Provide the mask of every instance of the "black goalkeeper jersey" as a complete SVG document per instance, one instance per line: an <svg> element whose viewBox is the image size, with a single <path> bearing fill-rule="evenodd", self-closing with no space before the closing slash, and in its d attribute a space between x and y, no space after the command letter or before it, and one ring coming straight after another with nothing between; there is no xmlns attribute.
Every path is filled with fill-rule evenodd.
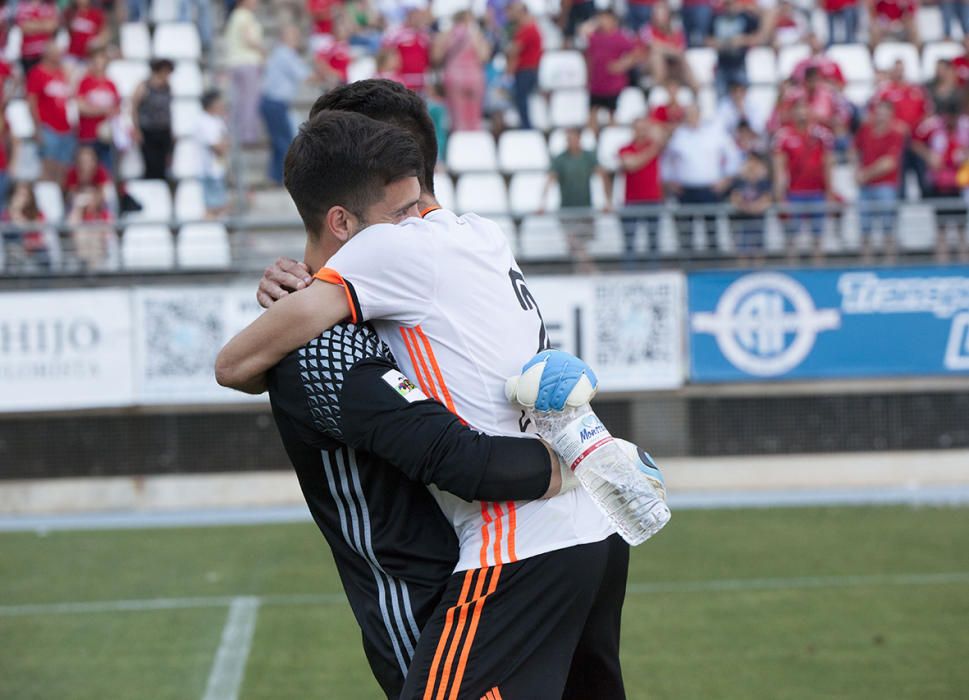
<svg viewBox="0 0 969 700"><path fill-rule="evenodd" d="M312 515L331 548L348 600L362 631L364 648L372 671L389 698L398 696L420 632L439 599L458 558L458 544L453 529L425 485L432 484L468 500L541 498L549 486L550 464L546 448L536 440L485 436L465 426L440 403L428 399L398 372L392 356L370 327L347 324L334 327L289 355L269 373L269 390L275 421Z"/></svg>

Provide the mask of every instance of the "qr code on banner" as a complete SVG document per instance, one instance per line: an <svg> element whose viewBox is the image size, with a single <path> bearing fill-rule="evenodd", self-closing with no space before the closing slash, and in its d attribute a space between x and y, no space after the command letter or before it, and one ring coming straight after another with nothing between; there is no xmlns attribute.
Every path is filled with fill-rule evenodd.
<svg viewBox="0 0 969 700"><path fill-rule="evenodd" d="M640 280L622 281L617 280L597 284L595 302L597 366L604 368L611 366L628 367L643 364L670 363L674 358L676 337L674 308L676 303L675 291L671 283L659 280Z"/></svg>
<svg viewBox="0 0 969 700"><path fill-rule="evenodd" d="M194 292L180 297L160 299L145 299L143 303L143 324L145 336L145 377L151 379L176 379L196 377L211 378L216 356L221 347L224 335L222 307L223 301L220 295L203 296Z"/></svg>

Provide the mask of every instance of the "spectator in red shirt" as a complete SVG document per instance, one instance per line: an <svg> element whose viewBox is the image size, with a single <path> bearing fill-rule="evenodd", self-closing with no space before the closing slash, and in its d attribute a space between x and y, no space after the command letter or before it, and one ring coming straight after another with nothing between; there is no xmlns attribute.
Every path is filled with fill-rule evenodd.
<svg viewBox="0 0 969 700"><path fill-rule="evenodd" d="M307 0L306 5L306 10L312 21L312 26L311 33L325 35L333 33L333 28L335 8L343 4L342 0Z"/></svg>
<svg viewBox="0 0 969 700"><path fill-rule="evenodd" d="M104 47L108 41L109 31L103 11L98 7L92 5L91 0L75 0L67 11L65 18L70 38L67 55L74 62L81 63L87 60L92 50Z"/></svg>
<svg viewBox="0 0 969 700"><path fill-rule="evenodd" d="M24 76L28 75L31 69L41 61L45 47L54 37L59 27L59 16L57 7L53 2L46 0L24 0L17 5L15 16L15 23L22 31L21 62Z"/></svg>
<svg viewBox="0 0 969 700"><path fill-rule="evenodd" d="M895 117L905 124L910 134L914 134L929 112L928 96L922 87L909 82L905 78L904 66L901 61L896 61L884 80L879 84L872 98L872 105L884 100L893 104ZM926 188L924 163L910 146L906 151L903 161L903 172L900 187L904 187L904 180L908 172L914 172L922 189Z"/></svg>
<svg viewBox="0 0 969 700"><path fill-rule="evenodd" d="M927 166L927 186L923 193L924 198L942 200L934 203L937 229L936 255L940 262L948 262L949 252L947 236L949 226L956 228L960 259L969 261L969 245L966 240L966 204L961 198L962 190L965 186L960 180L960 172L969 160L969 116L963 114L959 104L954 101L939 106L937 114L926 119L916 130L913 136L913 148Z"/></svg>
<svg viewBox="0 0 969 700"><path fill-rule="evenodd" d="M106 75L108 60L105 49L97 49L90 53L90 62L88 72L80 81L77 92L77 105L79 114L78 131L78 140L81 145L89 145L94 149L101 164L110 171L112 170L112 139L110 119L119 113L121 101L117 88Z"/></svg>
<svg viewBox="0 0 969 700"><path fill-rule="evenodd" d="M688 85L694 92L698 92L698 87L688 63L685 58L686 40L684 32L673 25L671 9L665 3L659 2L654 6L650 23L643 26L639 33L639 57L645 64L652 78L654 84L664 84L670 76Z"/></svg>
<svg viewBox="0 0 969 700"><path fill-rule="evenodd" d="M653 207L653 211L627 211L622 217L627 258L632 258L635 254L636 233L640 222L645 225L647 237L647 254L658 254L658 236L660 217L659 207L664 199L660 168L660 159L672 132L647 118L640 118L633 124L634 140L619 151L620 166L625 175L625 207L630 208Z"/></svg>
<svg viewBox="0 0 969 700"><path fill-rule="evenodd" d="M589 127L598 132L600 108L606 110L610 124L614 124L614 117L619 95L629 83L628 74L634 60L635 43L630 35L620 27L618 16L609 8L596 14L594 30L588 35L588 46L586 50L586 60L588 69L589 109Z"/></svg>
<svg viewBox="0 0 969 700"><path fill-rule="evenodd" d="M954 58L952 62L954 68L960 84L964 86L969 84L969 33L963 36L963 55Z"/></svg>
<svg viewBox="0 0 969 700"><path fill-rule="evenodd" d="M806 42L811 50L811 54L797 63L792 70L791 79L793 83L803 84L808 68L816 68L823 80L840 90L847 85L839 65L824 53L824 46L816 34L810 34Z"/></svg>
<svg viewBox="0 0 969 700"><path fill-rule="evenodd" d="M943 31L946 38L953 38L952 26L954 21L958 22L962 30L964 37L969 35L969 4L964 0L940 0L938 4L941 10L943 25Z"/></svg>
<svg viewBox="0 0 969 700"><path fill-rule="evenodd" d="M397 49L401 60L400 70L406 87L420 93L425 89L426 74L430 66L430 55L431 41L427 26L427 14L424 9L412 8L407 12L405 23L396 30L386 34L382 45Z"/></svg>
<svg viewBox="0 0 969 700"><path fill-rule="evenodd" d="M508 50L508 70L513 74L513 90L515 106L519 115L521 129L531 129L531 123L529 112L529 98L538 88L538 70L543 50L542 37L534 19L523 2L515 2L508 7L508 16L515 28L512 42Z"/></svg>
<svg viewBox="0 0 969 700"><path fill-rule="evenodd" d="M46 46L41 62L35 66L27 76L26 93L35 124L43 163L44 178L62 183L65 171L73 161L76 141L67 113L67 105L74 92L62 64L62 54L55 42L51 41Z"/></svg>
<svg viewBox="0 0 969 700"><path fill-rule="evenodd" d="M814 261L820 263L822 252L821 246L825 215L821 210L825 202L833 198L831 188L831 170L833 163L833 136L828 129L814 122L806 99L800 98L794 104L790 112L791 123L780 128L775 135L773 151L774 188L776 201L788 203L795 210L787 216L787 230L789 254L793 259L795 248L795 238L804 222L808 224L813 238Z"/></svg>
<svg viewBox="0 0 969 700"><path fill-rule="evenodd" d="M828 44L843 43L855 43L859 22L859 0L822 0L821 6L827 16L828 36ZM835 38L838 34L839 26L841 30L839 40Z"/></svg>
<svg viewBox="0 0 969 700"><path fill-rule="evenodd" d="M97 154L91 146L80 146L77 151L75 162L67 172L64 184L64 190L69 202L81 188L95 187L103 190L107 198L112 187L111 173L98 161Z"/></svg>
<svg viewBox="0 0 969 700"><path fill-rule="evenodd" d="M856 179L860 187L860 217L863 253L866 263L871 261L871 238L876 222L880 222L881 231L885 238L885 252L887 260L893 260L895 251L896 214L903 159L908 133L906 125L895 117L893 103L886 101L874 103L869 117L861 124L854 137L854 161L856 165Z"/></svg>
<svg viewBox="0 0 969 700"><path fill-rule="evenodd" d="M919 5L919 0L867 0L869 20L869 41L872 48L876 47L883 39L892 38L910 42L920 47L921 43L916 22L916 16Z"/></svg>
<svg viewBox="0 0 969 700"><path fill-rule="evenodd" d="M348 80L348 70L351 59L351 50L348 40L348 28L347 21L339 17L333 25L333 33L318 36L316 42L316 67L323 80L326 87L330 88L345 84Z"/></svg>
<svg viewBox="0 0 969 700"><path fill-rule="evenodd" d="M93 270L104 269L109 261L110 251L116 233L112 225L113 217L105 199L103 191L97 187L89 186L81 189L73 199L66 222L72 226L75 254L82 264L85 270Z"/></svg>

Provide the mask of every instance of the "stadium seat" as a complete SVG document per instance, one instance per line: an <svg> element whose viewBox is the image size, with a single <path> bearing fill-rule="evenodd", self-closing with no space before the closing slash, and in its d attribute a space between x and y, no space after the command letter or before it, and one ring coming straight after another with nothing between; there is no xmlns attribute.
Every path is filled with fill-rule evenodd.
<svg viewBox="0 0 969 700"><path fill-rule="evenodd" d="M20 140L33 138L35 131L35 124L30 111L29 105L26 100L18 99L14 99L9 102L5 111L6 120L12 135Z"/></svg>
<svg viewBox="0 0 969 700"><path fill-rule="evenodd" d="M855 83L846 85L844 93L848 100L853 104L859 106L865 106L873 96L875 87L873 83Z"/></svg>
<svg viewBox="0 0 969 700"><path fill-rule="evenodd" d="M692 71L695 78L700 85L709 85L713 83L714 79L714 74L717 61L717 55L715 49L708 47L689 48L686 52L686 59Z"/></svg>
<svg viewBox="0 0 969 700"><path fill-rule="evenodd" d="M881 71L889 71L897 60L903 61L906 81L917 82L921 79L921 64L918 50L912 43L898 42L882 42L874 50L873 62L876 70Z"/></svg>
<svg viewBox="0 0 969 700"><path fill-rule="evenodd" d="M935 76L938 61L944 59L951 60L964 54L963 48L959 43L948 41L930 43L924 46L922 52L922 61L921 80L925 82L931 81Z"/></svg>
<svg viewBox="0 0 969 700"><path fill-rule="evenodd" d="M565 128L560 128L552 131L549 136L548 149L551 157L553 158L562 153L567 148L567 136ZM595 150L597 141L595 132L587 128L582 130L580 140L582 148L586 150Z"/></svg>
<svg viewBox="0 0 969 700"><path fill-rule="evenodd" d="M446 163L449 170L457 174L469 172L492 171L497 170L497 154L493 135L487 131L461 131L452 133L448 139Z"/></svg>
<svg viewBox="0 0 969 700"><path fill-rule="evenodd" d="M549 260L567 260L571 255L561 223L557 217L551 216L527 216L523 220L519 230L519 253L522 260L526 261Z"/></svg>
<svg viewBox="0 0 969 700"><path fill-rule="evenodd" d="M785 80L790 77L796 65L804 59L811 55L811 48L806 44L795 44L781 47L777 59L777 75L780 80Z"/></svg>
<svg viewBox="0 0 969 700"><path fill-rule="evenodd" d="M133 147L119 154L118 175L122 181L140 179L144 173L144 163L139 147Z"/></svg>
<svg viewBox="0 0 969 700"><path fill-rule="evenodd" d="M843 44L830 46L826 52L829 58L838 64L847 82L872 82L874 78L874 73L868 47L862 44Z"/></svg>
<svg viewBox="0 0 969 700"><path fill-rule="evenodd" d="M231 252L229 236L224 224L217 222L201 222L183 225L180 229L176 241L177 260L179 268L190 268L225 269L231 266Z"/></svg>
<svg viewBox="0 0 969 700"><path fill-rule="evenodd" d="M831 184L832 190L846 201L853 202L858 199L858 184L855 176L856 172L854 166L850 164L838 164L832 167L831 178Z"/></svg>
<svg viewBox="0 0 969 700"><path fill-rule="evenodd" d="M546 16L552 12L552 3L547 0L524 0L524 4L528 7L529 11L534 17L539 18ZM557 9L558 4L556 1L555 5Z"/></svg>
<svg viewBox="0 0 969 700"><path fill-rule="evenodd" d="M498 161L500 170L509 173L522 171L547 170L549 165L549 159L548 148L543 134L537 130L510 130L501 134L498 144Z"/></svg>
<svg viewBox="0 0 969 700"><path fill-rule="evenodd" d="M173 133L176 139L193 135L196 130L199 118L202 112L201 104L198 99L190 98L185 99L175 99L172 103L172 125Z"/></svg>
<svg viewBox="0 0 969 700"><path fill-rule="evenodd" d="M474 212L484 215L508 213L508 196L504 180L498 173L472 173L463 175L458 179L456 189L456 197L457 213Z"/></svg>
<svg viewBox="0 0 969 700"><path fill-rule="evenodd" d="M553 183L546 198L542 199L547 179L547 173L541 173L516 173L511 179L509 186L510 211L515 215L522 215L533 214L541 210L552 212L557 211L560 206L560 191L557 184Z"/></svg>
<svg viewBox="0 0 969 700"><path fill-rule="evenodd" d="M175 191L174 204L174 219L179 222L196 222L202 220L205 216L206 210L202 185L198 180L191 179L179 182Z"/></svg>
<svg viewBox="0 0 969 700"><path fill-rule="evenodd" d="M623 228L618 217L612 215L598 216L594 219L594 236L585 249L593 257L604 257L613 258L623 256L625 251Z"/></svg>
<svg viewBox="0 0 969 700"><path fill-rule="evenodd" d="M176 62L174 71L170 79L173 97L200 97L204 89L204 82L202 73L198 63L194 61L182 60Z"/></svg>
<svg viewBox="0 0 969 700"><path fill-rule="evenodd" d="M125 228L121 244L121 258L123 267L130 270L169 269L174 266L175 258L175 248L171 232L165 225L135 224Z"/></svg>
<svg viewBox="0 0 969 700"><path fill-rule="evenodd" d="M588 123L589 111L588 94L585 89L566 89L552 93L550 101L550 122L553 127L581 127Z"/></svg>
<svg viewBox="0 0 969 700"><path fill-rule="evenodd" d="M776 87L772 86L752 86L748 91L748 99L751 104L755 105L758 113L768 116L772 114L776 105L778 92Z"/></svg>
<svg viewBox="0 0 969 700"><path fill-rule="evenodd" d="M455 210L455 198L454 185L450 175L444 172L434 172L434 192L436 198L443 208L451 210Z"/></svg>
<svg viewBox="0 0 969 700"><path fill-rule="evenodd" d="M554 51L562 49L564 41L562 31L556 22L550 17L541 17L536 21L542 38L542 44L545 51Z"/></svg>
<svg viewBox="0 0 969 700"><path fill-rule="evenodd" d="M594 174L590 179L590 184L592 199L592 206L597 210L602 210L606 204L605 188L601 177ZM612 182L613 188L612 199L609 203L614 207L618 207L622 206L624 199L624 190L625 178L621 173L617 173L613 178Z"/></svg>
<svg viewBox="0 0 969 700"><path fill-rule="evenodd" d="M181 0L152 0L150 13L151 17L151 23L155 25L168 22L174 22L178 20L178 6Z"/></svg>
<svg viewBox="0 0 969 700"><path fill-rule="evenodd" d="M603 129L600 133L597 151L598 163L607 170L614 171L619 168L619 158L618 153L621 148L629 144L633 138L633 128L624 126L614 126Z"/></svg>
<svg viewBox="0 0 969 700"><path fill-rule="evenodd" d="M712 118L716 115L718 99L715 88L711 87L700 88L697 98L697 105L702 119L707 119Z"/></svg>
<svg viewBox="0 0 969 700"><path fill-rule="evenodd" d="M375 57L369 56L362 56L352 61L348 67L347 72L349 83L372 78L376 75L376 61Z"/></svg>
<svg viewBox="0 0 969 700"><path fill-rule="evenodd" d="M178 180L201 177L202 163L202 147L192 138L182 138L176 142L171 164L171 175Z"/></svg>
<svg viewBox="0 0 969 700"><path fill-rule="evenodd" d="M56 223L63 220L65 213L65 206L62 191L60 187L57 183L49 181L39 181L34 183L33 190L38 207L43 214L46 221Z"/></svg>
<svg viewBox="0 0 969 700"><path fill-rule="evenodd" d="M922 6L917 9L916 14L916 25L918 30L919 36L923 43L940 41L944 39L942 16L940 8L926 5L922 2ZM960 31L958 21L953 21L953 31L957 37Z"/></svg>
<svg viewBox="0 0 969 700"><path fill-rule="evenodd" d="M114 83L122 98L130 98L139 84L146 80L150 74L148 62L143 60L116 60L109 63L106 73L108 78Z"/></svg>
<svg viewBox="0 0 969 700"><path fill-rule="evenodd" d="M438 19L449 19L458 12L472 8L472 4L471 0L432 0L430 8L434 17Z"/></svg>
<svg viewBox="0 0 969 700"><path fill-rule="evenodd" d="M543 131L547 131L551 128L548 103L544 95L537 93L533 93L529 98L529 114L531 122L533 128ZM517 126L517 112L512 110L515 116L515 123Z"/></svg>
<svg viewBox="0 0 969 700"><path fill-rule="evenodd" d="M154 32L152 46L153 55L157 58L167 58L173 60L187 60L198 61L201 56L201 42L198 30L195 24L190 22L170 22L156 25Z"/></svg>
<svg viewBox="0 0 969 700"><path fill-rule="evenodd" d="M22 37L22 32L18 26L14 25L10 27L5 48L3 52L4 59L9 63L14 63L19 61L21 55Z"/></svg>
<svg viewBox="0 0 969 700"><path fill-rule="evenodd" d="M571 88L584 88L587 84L587 70L585 58L581 52L573 50L566 50L562 51L547 51L542 56L538 72L539 88L543 91L550 91Z"/></svg>
<svg viewBox="0 0 969 700"><path fill-rule="evenodd" d="M656 86L650 90L648 101L648 105L650 109L670 103L670 96L668 90L662 86ZM678 89L678 102L683 105L692 104L694 100L693 92L685 87Z"/></svg>
<svg viewBox="0 0 969 700"><path fill-rule="evenodd" d="M620 93L616 110L615 115L616 122L620 124L630 124L637 119L647 114L647 102L643 91L637 86L631 86L626 88Z"/></svg>
<svg viewBox="0 0 969 700"><path fill-rule="evenodd" d="M145 22L128 22L120 25L120 44L121 54L124 59L146 61L151 57L151 38L148 26Z"/></svg>
<svg viewBox="0 0 969 700"><path fill-rule="evenodd" d="M159 180L133 180L126 183L127 193L142 206L142 210L137 212L130 212L125 215L124 220L129 223L167 223L172 217L172 199L170 190L166 182Z"/></svg>
<svg viewBox="0 0 969 700"><path fill-rule="evenodd" d="M750 48L746 56L746 68L748 81L755 85L774 85L777 81L777 67L775 54L773 48L762 46Z"/></svg>

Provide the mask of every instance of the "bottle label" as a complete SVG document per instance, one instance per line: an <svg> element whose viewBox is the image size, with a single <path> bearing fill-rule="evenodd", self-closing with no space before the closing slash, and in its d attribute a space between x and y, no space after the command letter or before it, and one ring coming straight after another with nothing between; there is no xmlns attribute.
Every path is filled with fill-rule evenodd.
<svg viewBox="0 0 969 700"><path fill-rule="evenodd" d="M553 446L560 457L570 468L574 472L580 464L599 448L611 442L613 438L599 418L593 413L586 413L568 424L553 440Z"/></svg>

